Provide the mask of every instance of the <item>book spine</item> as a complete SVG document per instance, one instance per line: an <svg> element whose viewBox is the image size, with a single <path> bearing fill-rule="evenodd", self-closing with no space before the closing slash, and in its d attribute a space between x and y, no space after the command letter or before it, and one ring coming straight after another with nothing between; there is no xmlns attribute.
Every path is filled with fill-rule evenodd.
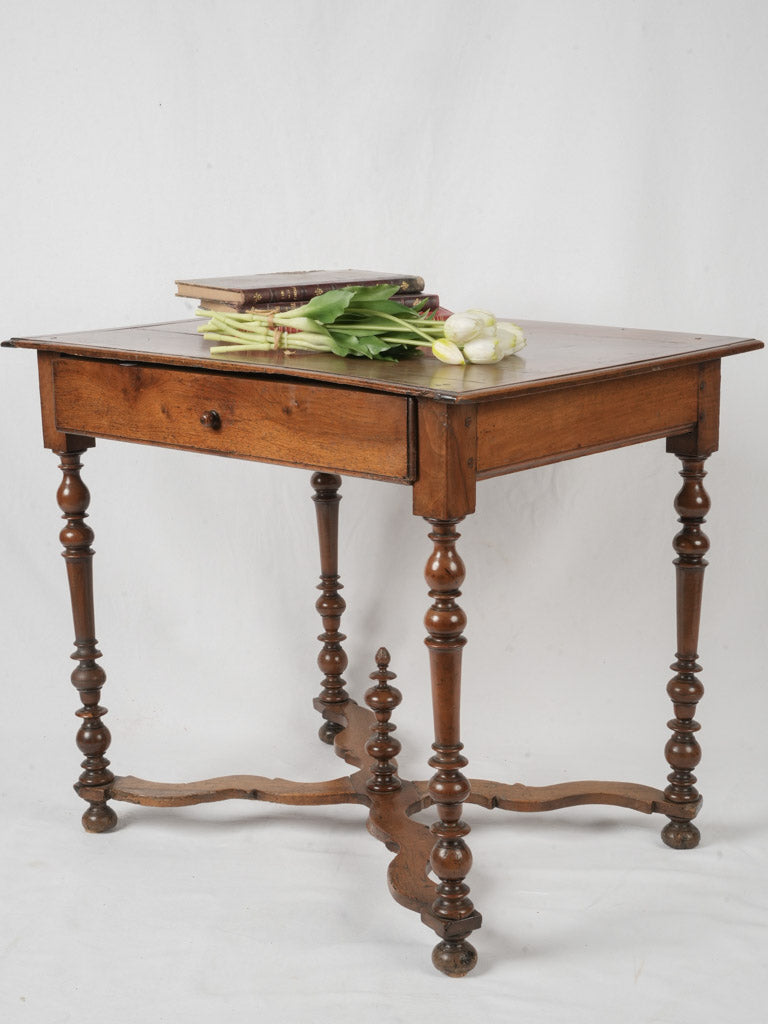
<svg viewBox="0 0 768 1024"><path fill-rule="evenodd" d="M436 294L422 294L397 294L393 296L391 300L405 306L412 307L419 306L424 310L433 310L439 308L439 296Z"/></svg>
<svg viewBox="0 0 768 1024"><path fill-rule="evenodd" d="M398 294L412 294L422 292L424 287L424 280L420 277L407 277L394 279L385 279L378 281L351 281L340 283L334 283L290 286L282 288L245 289L240 293L244 302L257 305L280 303L298 301L302 304L314 297L329 291L351 286L367 286L385 284L392 286L397 285L399 289Z"/></svg>
<svg viewBox="0 0 768 1024"><path fill-rule="evenodd" d="M281 312L286 310L295 309L305 305L308 300L298 300L268 303L268 302L261 303L202 299L199 304L201 309L228 311L244 313L249 312L264 312L269 310ZM413 307L422 304L421 308L425 310L437 310L439 306L439 296L435 294L398 294L393 296L391 300L405 306Z"/></svg>

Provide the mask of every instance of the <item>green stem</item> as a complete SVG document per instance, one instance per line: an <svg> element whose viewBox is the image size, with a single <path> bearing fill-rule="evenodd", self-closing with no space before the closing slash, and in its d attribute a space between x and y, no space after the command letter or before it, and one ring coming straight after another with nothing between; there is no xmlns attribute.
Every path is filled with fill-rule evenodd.
<svg viewBox="0 0 768 1024"><path fill-rule="evenodd" d="M403 339L397 336L393 337L386 335L379 335L380 339L394 345L410 346L430 348L430 350L434 341L421 341L413 339Z"/></svg>
<svg viewBox="0 0 768 1024"><path fill-rule="evenodd" d="M300 332L288 333L280 330L277 348L287 348L304 349L309 351L330 352L329 341L323 335L306 332ZM271 331L267 338L259 338L252 335L246 336L231 329L224 331L205 332L203 336L207 340L217 340L235 343L229 348L252 348L266 351L275 348Z"/></svg>
<svg viewBox="0 0 768 1024"><path fill-rule="evenodd" d="M340 324L334 324L330 326L333 331L340 331L352 334L379 334L385 330L389 333L396 331L404 333L423 333L421 332L415 332L413 327L404 324L399 326L393 326L389 324L376 324L369 321L358 325Z"/></svg>
<svg viewBox="0 0 768 1024"><path fill-rule="evenodd" d="M312 318L302 317L283 317L280 313L275 316L276 327L281 325L288 327L315 334L325 334L330 339L325 326Z"/></svg>
<svg viewBox="0 0 768 1024"><path fill-rule="evenodd" d="M223 336L241 340L246 343L252 343L259 339L255 336L256 332L242 330L231 325L221 325L214 320L208 325L213 327L215 331ZM262 339L265 343L269 343L265 334Z"/></svg>
<svg viewBox="0 0 768 1024"><path fill-rule="evenodd" d="M391 314L378 312L376 315L389 321L394 322L397 326L396 330L402 330L403 326L402 321L397 317ZM433 340L426 331L416 328L412 321L408 329L421 336L427 340L431 344Z"/></svg>

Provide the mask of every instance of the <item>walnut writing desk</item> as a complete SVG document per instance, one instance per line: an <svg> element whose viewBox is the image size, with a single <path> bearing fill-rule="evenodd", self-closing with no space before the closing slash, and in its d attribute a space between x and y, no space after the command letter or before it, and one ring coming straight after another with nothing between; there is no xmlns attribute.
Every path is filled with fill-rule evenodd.
<svg viewBox="0 0 768 1024"><path fill-rule="evenodd" d="M15 340L6 344L38 350L44 445L58 454L63 477L57 497L65 522L61 535L69 581L76 639L72 680L82 699L77 744L84 757L76 790L87 803L82 824L93 833L115 826L114 801L169 807L236 798L301 805L355 803L368 808L368 829L394 853L388 881L395 900L418 913L440 938L432 956L435 966L449 975L465 975L477 961L468 937L482 923L465 883L472 863L461 806L466 802L519 811L541 811L579 804L611 804L668 817L661 836L674 849L692 848L700 837L693 820L702 804L693 773L700 759L695 710L703 691L696 663L702 584L708 542L701 528L710 503L703 485L705 459L718 447L720 357L763 347L755 340L525 322L529 345L521 355L490 366L446 367L429 356L397 364L277 353L211 358L194 321ZM166 784L113 774L105 755L111 742L99 696L105 677L96 647L91 569L93 532L85 522L90 495L80 476L82 454L98 436L311 469L320 543L321 691L314 704L324 720L319 736L357 771L325 783L296 783L256 776L234 776L184 784ZM674 540L677 589L677 649L668 691L674 711L665 752L671 770L666 789L615 782L574 782L538 788L467 779L460 735L460 676L465 616L457 602L465 571L456 547L458 522L474 511L477 480L655 438L667 438L667 449L681 459L683 483L674 504L682 526ZM432 550L424 571L431 603L425 616L434 714L433 775L428 783L400 780L395 759L400 748L390 718L400 702L386 649L379 649L364 708L347 696L337 551L339 489L344 472L413 487L413 513L427 519ZM437 816L431 830L409 816L432 804Z"/></svg>

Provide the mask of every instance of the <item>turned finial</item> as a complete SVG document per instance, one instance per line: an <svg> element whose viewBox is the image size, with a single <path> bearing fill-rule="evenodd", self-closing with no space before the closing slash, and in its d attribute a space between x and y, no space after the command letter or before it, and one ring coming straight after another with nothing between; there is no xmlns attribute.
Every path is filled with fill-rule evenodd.
<svg viewBox="0 0 768 1024"><path fill-rule="evenodd" d="M391 658L389 651L384 647L380 647L376 654L375 659L377 666L380 670L386 670L390 664ZM370 678L377 678L376 674L372 672Z"/></svg>
<svg viewBox="0 0 768 1024"><path fill-rule="evenodd" d="M373 760L372 775L367 781L367 787L371 792L380 793L394 792L400 789L402 784L397 774L397 765L394 759L401 750L401 743L390 734L397 728L390 721L391 712L401 703L402 695L398 689L390 685L390 681L396 678L395 674L389 671L390 655L386 647L380 647L375 655L377 670L368 677L377 683L366 691L365 700L369 708L374 712L376 720L372 728L372 735L366 744L366 752Z"/></svg>

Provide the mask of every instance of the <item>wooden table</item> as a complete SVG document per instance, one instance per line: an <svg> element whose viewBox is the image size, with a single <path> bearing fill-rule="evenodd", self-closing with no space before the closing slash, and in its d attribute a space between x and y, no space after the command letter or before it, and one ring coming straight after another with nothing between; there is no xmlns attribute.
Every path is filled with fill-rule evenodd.
<svg viewBox="0 0 768 1024"><path fill-rule="evenodd" d="M56 495L66 523L61 533L76 635L72 680L82 699L77 743L84 759L76 790L88 805L82 820L88 832L104 832L116 826L115 800L155 806L180 806L235 797L298 805L356 803L368 808L368 829L395 853L388 879L394 899L418 913L440 938L432 957L436 967L454 977L471 971L478 956L467 938L482 923L466 882L471 860L461 806L466 802L518 811L541 811L579 804L611 804L666 816L663 841L678 850L696 847L700 834L692 821L701 805L694 772L700 758L695 710L703 691L697 661L698 629L707 539L701 528L710 503L703 484L705 459L718 447L720 357L763 347L755 340L543 323L523 323L530 345L521 355L490 366L445 367L429 356L397 364L275 352L212 358L192 321L15 340L7 345L37 349L44 445L58 454L63 479ZM111 773L106 753L111 741L99 695L105 678L96 647L91 565L93 532L86 523L90 495L80 476L81 457L97 436L311 469L320 543L321 691L313 703L324 719L319 736L357 771L325 783L297 783L254 776L234 776L184 784L164 784ZM465 570L456 546L458 522L474 511L477 480L656 438L681 460L683 484L674 502L682 527L674 539L677 591L677 653L667 690L675 710L665 751L671 771L664 791L643 785L587 781L538 788L467 779L460 735L460 680L465 616L458 603ZM435 734L429 783L400 780L395 759L400 749L390 717L400 702L386 649L379 649L363 708L347 695L337 550L340 473L368 477L412 487L414 514L427 519L432 547L424 572L431 604L426 613ZM410 817L431 804L437 819L430 830Z"/></svg>

